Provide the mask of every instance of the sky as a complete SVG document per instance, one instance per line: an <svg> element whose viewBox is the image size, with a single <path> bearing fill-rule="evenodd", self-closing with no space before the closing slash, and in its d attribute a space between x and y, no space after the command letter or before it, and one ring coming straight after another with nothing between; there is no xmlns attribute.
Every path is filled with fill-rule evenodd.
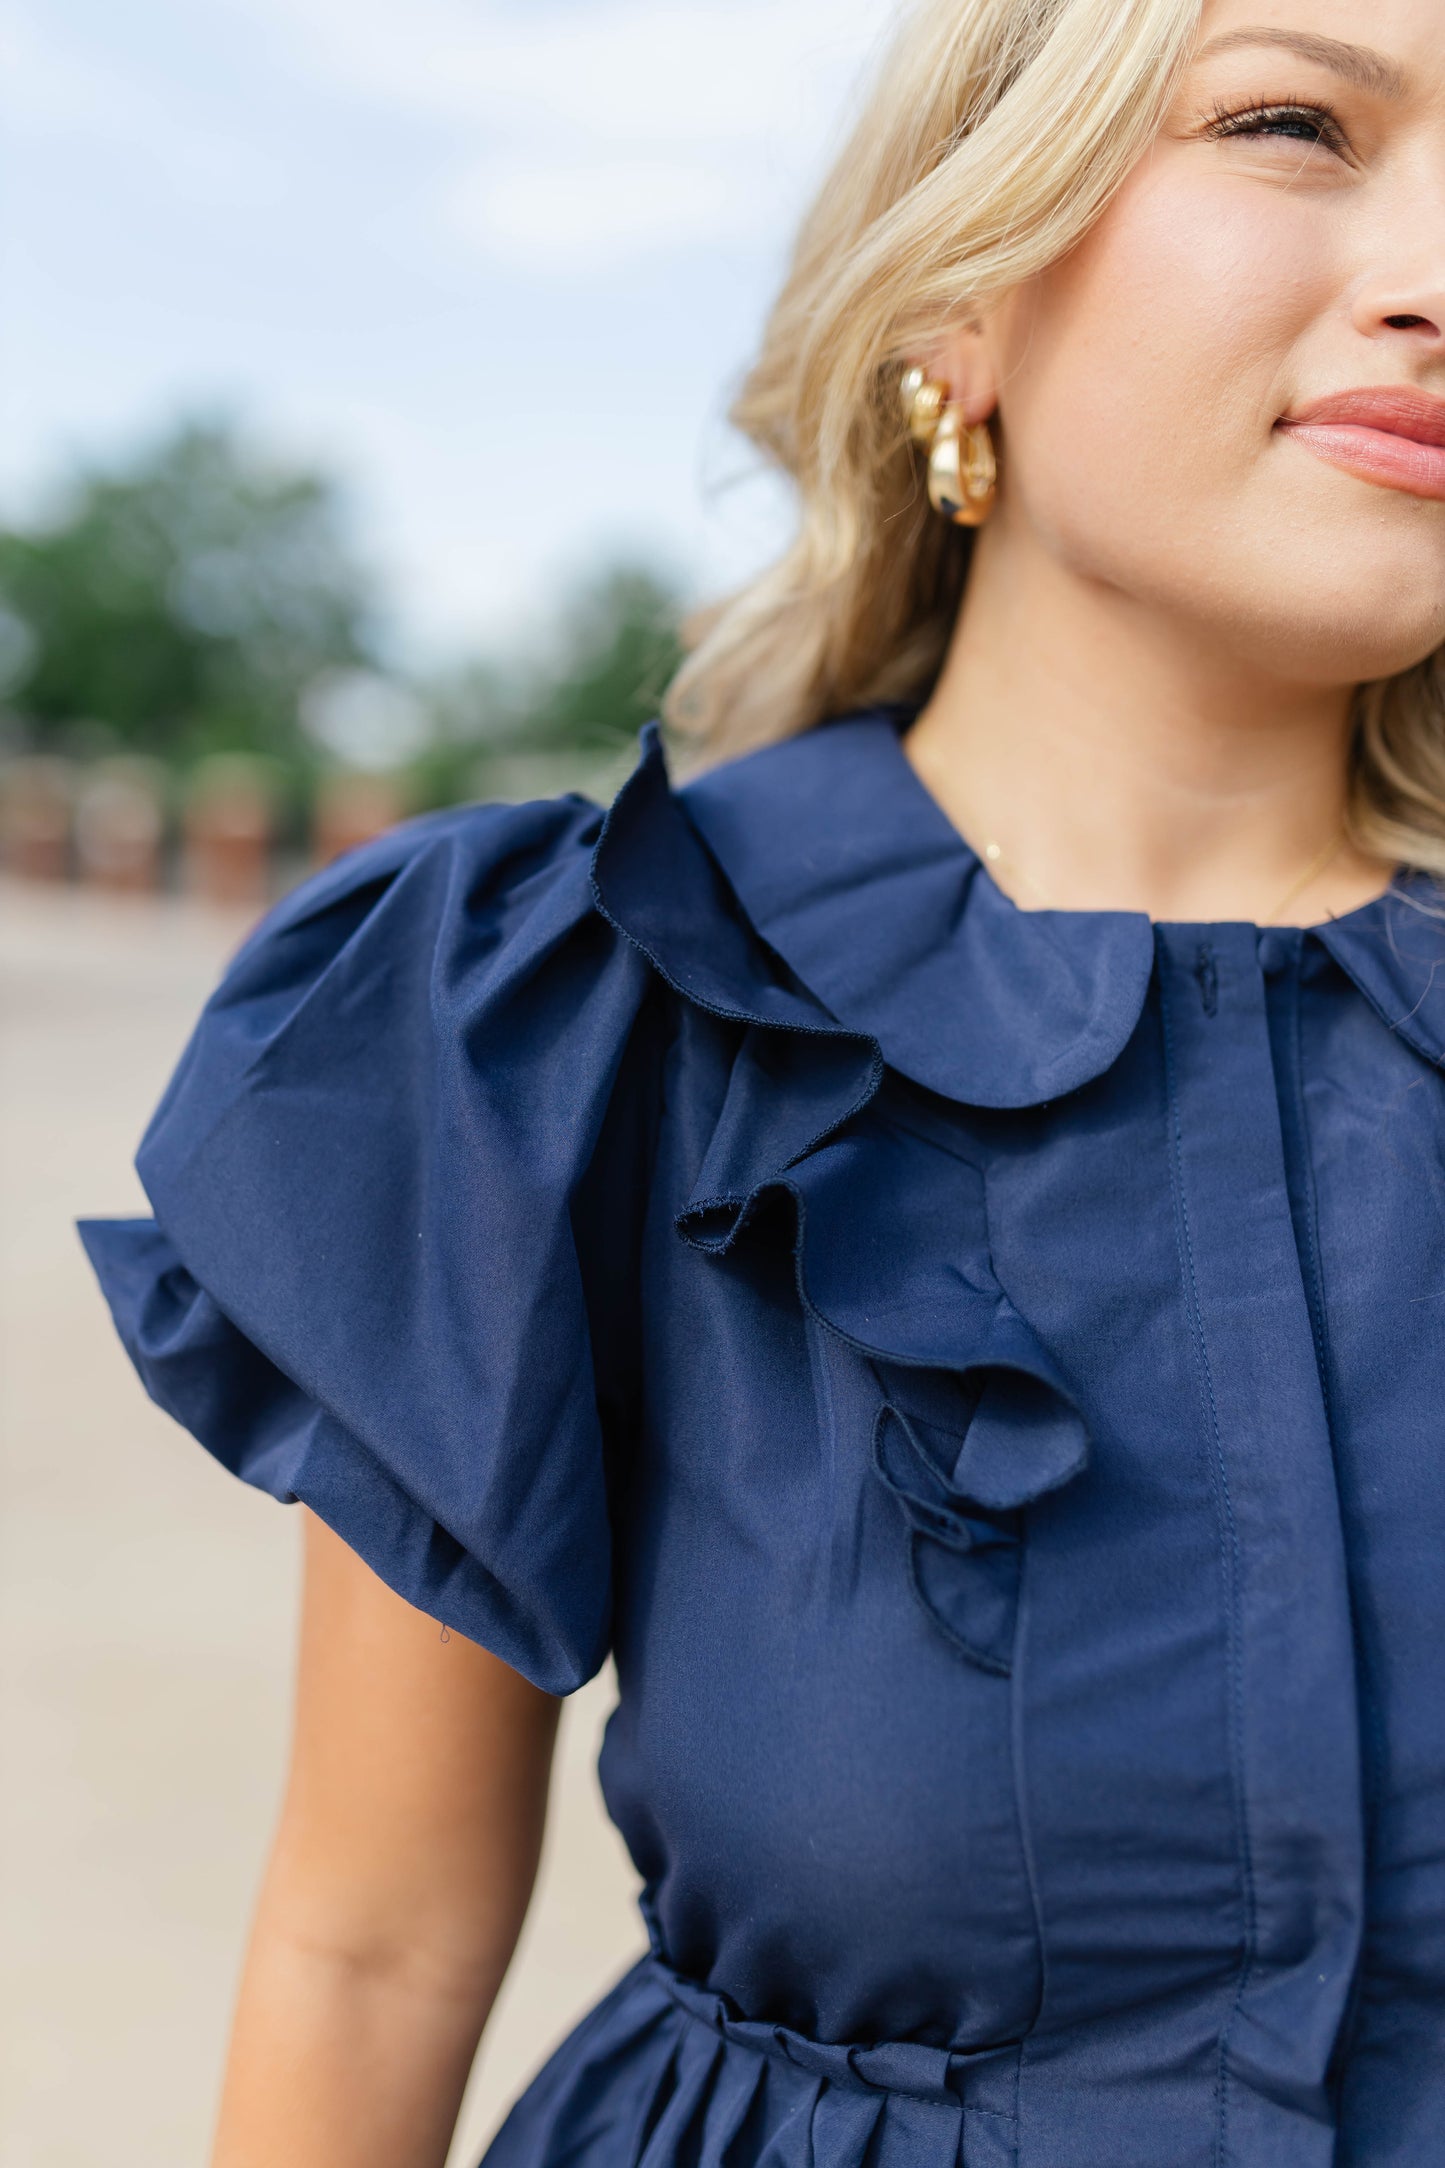
<svg viewBox="0 0 1445 2168"><path fill-rule="evenodd" d="M362 548L394 600L397 653L427 661L500 644L547 620L568 584L609 554L644 555L693 594L724 586L766 560L785 533L786 505L724 423L727 398L752 350L796 221L840 136L897 8L892 0L129 0L0 0L0 518L30 517L76 460L119 457L181 415L231 414L278 454L324 463L348 481Z"/></svg>

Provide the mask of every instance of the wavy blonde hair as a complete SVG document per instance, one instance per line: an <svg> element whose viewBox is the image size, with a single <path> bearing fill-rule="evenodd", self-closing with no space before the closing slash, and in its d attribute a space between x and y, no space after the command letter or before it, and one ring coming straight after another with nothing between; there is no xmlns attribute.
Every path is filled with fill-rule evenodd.
<svg viewBox="0 0 1445 2168"><path fill-rule="evenodd" d="M732 409L732 421L796 487L797 535L779 562L741 591L696 615L687 627L688 656L667 692L663 715L682 748L711 761L802 731L830 715L885 701L922 702L938 678L968 573L970 537L932 514L900 413L896 386L906 359L962 310L979 310L1058 260L1082 238L1157 133L1197 36L1201 0L915 0L865 109L804 223L758 357ZM1350 834L1367 853L1445 875L1445 658L1438 652L1411 671L1360 689L1352 753Z"/></svg>

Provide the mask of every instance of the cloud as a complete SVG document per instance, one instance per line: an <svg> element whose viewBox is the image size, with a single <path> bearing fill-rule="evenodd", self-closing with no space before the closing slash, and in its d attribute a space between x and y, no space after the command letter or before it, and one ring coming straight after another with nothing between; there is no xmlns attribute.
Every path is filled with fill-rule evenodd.
<svg viewBox="0 0 1445 2168"><path fill-rule="evenodd" d="M591 275L640 255L737 237L746 207L717 163L650 158L534 159L524 156L483 159L459 176L446 198L447 217L454 230L493 255L507 258L519 269Z"/></svg>
<svg viewBox="0 0 1445 2168"><path fill-rule="evenodd" d="M255 143L236 133L196 122L153 74L87 53L84 43L18 0L8 0L0 19L0 119L12 144L78 149L88 158L102 145L165 177L168 186L186 188L196 199L218 205L268 206L278 199L278 177Z"/></svg>
<svg viewBox="0 0 1445 2168"><path fill-rule="evenodd" d="M436 124L440 167L433 204L441 229L514 265L569 276L698 241L752 241L791 213L837 135L863 64L894 18L894 0L529 0L294 0L230 0L253 20L262 15L293 62L324 80L328 90Z"/></svg>

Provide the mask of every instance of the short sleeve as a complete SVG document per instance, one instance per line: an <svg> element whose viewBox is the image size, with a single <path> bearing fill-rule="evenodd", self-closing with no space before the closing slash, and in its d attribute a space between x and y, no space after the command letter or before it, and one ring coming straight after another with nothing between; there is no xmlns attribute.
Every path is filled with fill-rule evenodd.
<svg viewBox="0 0 1445 2168"><path fill-rule="evenodd" d="M634 1368L628 1290L635 1285L635 1203L645 1187L646 1124L638 1049L650 978L644 958L594 908L589 871L602 815L582 800L515 808L477 807L416 822L305 883L246 943L206 1008L136 1159L154 1219L82 1222L81 1234L124 1343L150 1395L235 1474L286 1502L304 1501L406 1599L494 1652L549 1692L568 1693L598 1669L608 1649L612 1579L608 1459Z"/></svg>

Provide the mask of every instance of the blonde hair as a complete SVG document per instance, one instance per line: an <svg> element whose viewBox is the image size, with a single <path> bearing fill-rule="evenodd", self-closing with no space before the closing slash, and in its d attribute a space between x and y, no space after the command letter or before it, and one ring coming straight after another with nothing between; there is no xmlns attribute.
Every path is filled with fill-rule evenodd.
<svg viewBox="0 0 1445 2168"><path fill-rule="evenodd" d="M688 655L664 699L664 717L682 746L716 759L802 731L830 715L882 702L922 702L940 671L968 573L970 538L931 512L896 395L901 368L950 317L985 306L1055 262L1082 238L1157 133L1197 34L1201 0L915 0L863 114L805 222L757 359L732 409L733 422L795 486L800 520L794 541L779 561L744 590L700 613L687 626ZM1445 659L1437 655L1399 677L1360 689L1352 754L1350 833L1366 853L1445 875Z"/></svg>

